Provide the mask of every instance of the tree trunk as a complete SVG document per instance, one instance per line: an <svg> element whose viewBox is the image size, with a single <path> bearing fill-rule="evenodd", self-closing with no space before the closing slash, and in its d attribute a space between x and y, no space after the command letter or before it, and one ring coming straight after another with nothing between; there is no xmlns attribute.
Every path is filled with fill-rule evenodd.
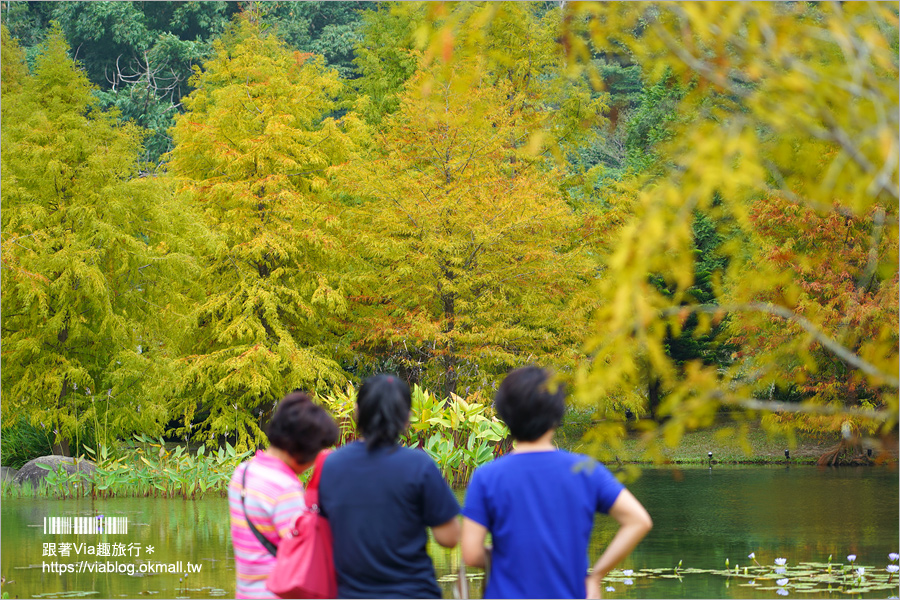
<svg viewBox="0 0 900 600"><path fill-rule="evenodd" d="M55 434L54 441L52 447L52 451L54 455L70 456L70 449L68 440L64 439L61 433L57 431ZM68 390L68 381L67 377L64 377L60 393L57 402L57 413L61 412L64 398L67 394ZM62 331L67 333L67 328Z"/></svg>
<svg viewBox="0 0 900 600"><path fill-rule="evenodd" d="M442 357L442 363L444 370L444 382L443 391L445 396L448 400L451 393L456 393L458 382L458 375L457 366L458 358L455 351L455 347L453 339L450 335L455 328L455 294L444 294L442 298L443 309L446 324L443 332L449 336L444 349L445 353Z"/></svg>
<svg viewBox="0 0 900 600"><path fill-rule="evenodd" d="M657 419L657 413L660 403L660 389L661 387L659 379L651 374L649 378L648 391L648 408L651 418Z"/></svg>

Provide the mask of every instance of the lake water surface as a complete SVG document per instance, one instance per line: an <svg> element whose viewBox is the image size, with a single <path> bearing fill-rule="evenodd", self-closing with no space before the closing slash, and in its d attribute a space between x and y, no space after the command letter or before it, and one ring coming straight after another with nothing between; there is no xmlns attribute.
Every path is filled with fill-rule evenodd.
<svg viewBox="0 0 900 600"><path fill-rule="evenodd" d="M722 570L728 558L730 567L752 565L751 552L762 565L773 565L776 557L786 558L790 567L803 562L825 562L831 554L835 562L845 562L847 554L857 554L856 564L884 571L890 553L900 549L900 527L897 468L848 468L717 466L709 468L647 469L628 487L654 516L655 528L621 567L637 572L627 584L621 576L607 584L614 590L604 592L604 598L775 598L774 590L744 585L748 580L707 573L684 573L685 569ZM0 507L0 530L2 539L0 568L8 583L3 588L12 597L197 598L234 597L234 565L230 543L227 501L223 497L196 501L165 499L55 500L5 499ZM128 534L44 534L44 517L96 516L128 516ZM431 544L430 549L447 596L451 598L449 581L458 569L458 555ZM135 572L49 572L44 562L78 566L82 561L124 568L133 563ZM615 531L615 523L606 517L597 517L590 558L594 561ZM682 562L682 577L641 576L641 569L671 569ZM839 592L788 590L790 597L843 597ZM880 598L900 595L900 588L855 597ZM481 593L481 579L472 580L473 594ZM89 546L111 556L86 555ZM200 570L185 576L189 563ZM149 568L173 572L138 573ZM66 547L68 556L61 556L65 544L84 544ZM46 556L52 543L57 556Z"/></svg>

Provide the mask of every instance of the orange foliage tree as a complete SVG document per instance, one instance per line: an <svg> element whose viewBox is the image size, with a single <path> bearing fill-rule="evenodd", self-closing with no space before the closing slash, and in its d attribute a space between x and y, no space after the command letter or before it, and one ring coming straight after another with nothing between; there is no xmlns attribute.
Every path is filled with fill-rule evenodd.
<svg viewBox="0 0 900 600"><path fill-rule="evenodd" d="M357 347L406 371L412 379L440 385L445 393L456 392L461 385L487 387L504 371L527 360L572 366L586 322L586 296L595 268L579 241L577 219L560 194L553 170L522 148L529 134L519 92L506 81L488 82L478 77L480 64L465 60L450 74L419 73L406 88L397 111L386 119L384 131L374 137L371 154L342 168L341 176L350 192L362 201L358 211L357 246L362 265L356 275L357 297L353 308Z"/></svg>

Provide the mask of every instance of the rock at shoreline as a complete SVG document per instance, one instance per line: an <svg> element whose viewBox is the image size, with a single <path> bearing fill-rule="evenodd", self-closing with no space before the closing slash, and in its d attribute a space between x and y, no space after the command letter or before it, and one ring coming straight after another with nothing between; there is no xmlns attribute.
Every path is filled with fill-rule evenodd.
<svg viewBox="0 0 900 600"><path fill-rule="evenodd" d="M0 467L0 481L12 481L15 477L20 470L8 467Z"/></svg>
<svg viewBox="0 0 900 600"><path fill-rule="evenodd" d="M21 484L28 482L35 488L39 486L41 481L45 478L50 471L36 466L42 464L49 466L52 471L56 471L61 464L68 474L75 473L76 470L85 473L90 473L96 470L96 466L93 462L86 460L77 460L77 464L73 464L73 458L59 455L50 455L48 456L39 457L28 462L20 469L13 480L14 483Z"/></svg>

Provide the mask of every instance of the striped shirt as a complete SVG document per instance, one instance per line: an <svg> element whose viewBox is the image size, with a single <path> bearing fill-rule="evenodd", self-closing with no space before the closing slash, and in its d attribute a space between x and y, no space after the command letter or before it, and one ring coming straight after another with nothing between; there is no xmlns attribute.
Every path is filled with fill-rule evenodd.
<svg viewBox="0 0 900 600"><path fill-rule="evenodd" d="M281 538L285 535L305 506L303 499L304 490L297 476L290 467L280 460L262 451L258 451L253 459L240 465L236 468L229 485L229 500L232 541L234 547L237 578L236 598L261 599L272 599L277 597L266 589L265 583L275 564L275 559L258 540L248 526L241 500L242 480L245 469L251 466L246 478L247 490L246 511L258 531L277 546Z"/></svg>

